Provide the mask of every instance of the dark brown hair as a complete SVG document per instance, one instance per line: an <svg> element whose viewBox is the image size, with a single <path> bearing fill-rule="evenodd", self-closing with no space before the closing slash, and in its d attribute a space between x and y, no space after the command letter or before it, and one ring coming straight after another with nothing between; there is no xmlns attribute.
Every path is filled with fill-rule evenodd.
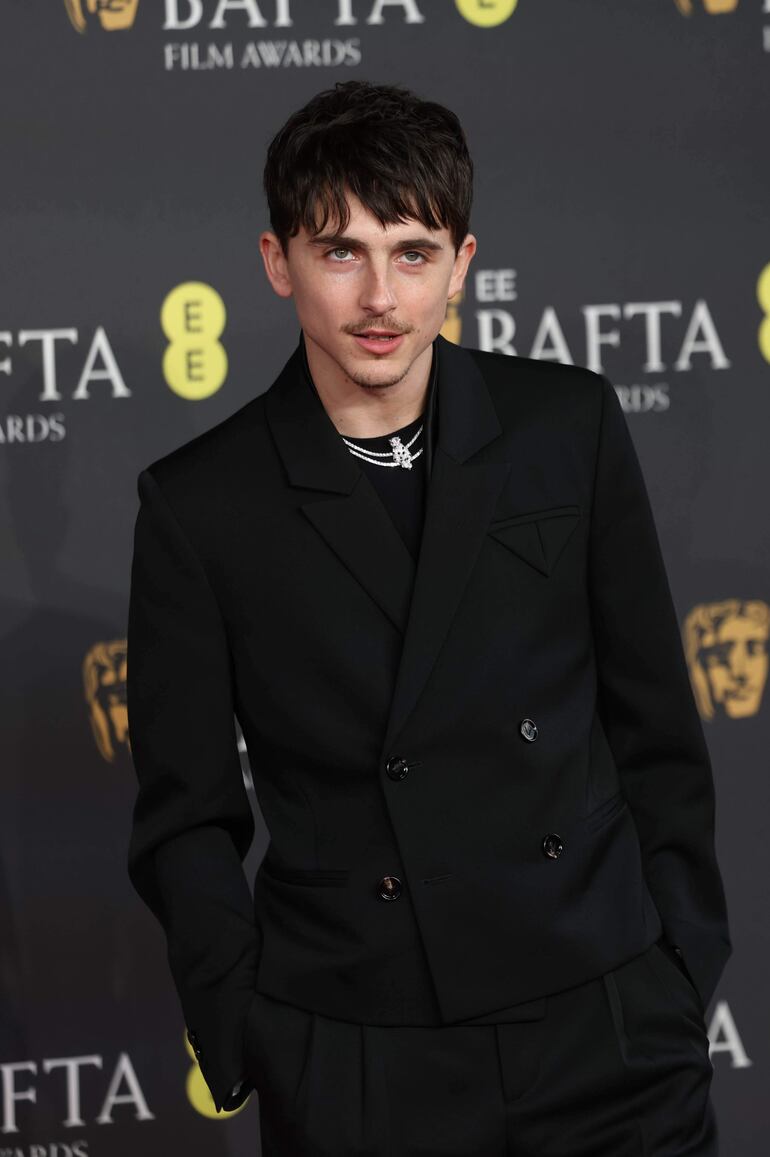
<svg viewBox="0 0 770 1157"><path fill-rule="evenodd" d="M290 117L269 144L263 180L273 230L286 251L289 238L296 235L303 224L310 235L322 232L330 221L343 233L349 221L345 192L352 192L385 226L413 217L429 229L448 228L457 252L468 231L472 198L473 168L462 127L455 113L440 104L422 99L403 87L351 80L319 93Z"/></svg>

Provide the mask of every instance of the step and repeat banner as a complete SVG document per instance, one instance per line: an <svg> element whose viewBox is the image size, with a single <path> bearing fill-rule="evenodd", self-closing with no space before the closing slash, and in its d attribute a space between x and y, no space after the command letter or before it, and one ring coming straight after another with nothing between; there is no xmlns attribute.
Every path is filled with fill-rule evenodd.
<svg viewBox="0 0 770 1157"><path fill-rule="evenodd" d="M174 0L6 0L0 11L0 158L0 430L2 799L0 803L0 1157L166 1157L167 1153L246 1156L258 1152L258 1097L234 1114L217 1116L186 1041L160 929L128 884L125 858L134 793L125 700L127 606L138 471L268 388L298 340L293 306L272 295L258 253L258 233L268 225L260 181L266 145L289 114L322 88L352 77L405 85L456 110L466 129L478 176L472 226L480 244L463 296L450 304L444 333L465 346L589 366L608 375L619 393L648 482L716 780L718 849L728 895L734 951L707 1014L724 1157L761 1157L770 1146L770 937L768 903L770 553L766 524L770 477L770 249L767 136L770 75L770 0ZM266 846L266 832L252 792L258 827L246 869L251 877Z"/></svg>

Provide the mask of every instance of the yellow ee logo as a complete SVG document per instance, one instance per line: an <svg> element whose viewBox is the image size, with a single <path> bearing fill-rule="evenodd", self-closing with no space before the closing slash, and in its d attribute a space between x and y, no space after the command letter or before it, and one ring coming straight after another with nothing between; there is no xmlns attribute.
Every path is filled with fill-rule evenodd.
<svg viewBox="0 0 770 1157"><path fill-rule="evenodd" d="M455 0L456 6L462 16L471 23L481 27L494 27L504 22L511 17L517 6L519 0Z"/></svg>
<svg viewBox="0 0 770 1157"><path fill-rule="evenodd" d="M246 1099L238 1108L228 1111L217 1112L213 1099L203 1077L191 1046L185 1034L184 1041L186 1050L193 1063L188 1073L186 1084L186 1093L192 1107L203 1116L210 1119L221 1120L235 1116L245 1108L250 1098Z"/></svg>
<svg viewBox="0 0 770 1157"><path fill-rule="evenodd" d="M228 367L227 354L219 339L226 323L226 309L220 294L209 285L199 282L187 282L176 287L165 297L160 314L161 325L169 343L163 355L163 374L170 389L183 398L196 401L209 397L219 390L226 378Z"/></svg>
<svg viewBox="0 0 770 1157"><path fill-rule="evenodd" d="M765 315L764 319L760 325L758 335L760 351L767 362L770 363L770 263L764 267L759 277L757 285L757 299Z"/></svg>

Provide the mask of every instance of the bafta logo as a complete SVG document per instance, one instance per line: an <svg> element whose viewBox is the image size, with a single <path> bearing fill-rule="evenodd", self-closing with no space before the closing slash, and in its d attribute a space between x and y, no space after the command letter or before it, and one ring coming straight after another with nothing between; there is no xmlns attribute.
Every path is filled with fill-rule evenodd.
<svg viewBox="0 0 770 1157"><path fill-rule="evenodd" d="M738 5L739 0L700 0L701 5L706 12L710 14L718 14L729 13L735 11ZM679 10L683 15L688 16L692 15L695 7L695 0L674 0Z"/></svg>
<svg viewBox="0 0 770 1157"><path fill-rule="evenodd" d="M85 699L88 709L91 726L96 745L102 757L108 762L114 762L117 749L123 745L130 751L126 694L127 644L126 638L104 642L99 642L90 648L83 661L82 672Z"/></svg>
<svg viewBox="0 0 770 1157"><path fill-rule="evenodd" d="M697 706L703 719L712 720L719 713L731 719L742 719L758 714L768 674L768 641L770 634L770 606L762 600L743 600L734 598L696 606L686 617L683 627L683 644Z"/></svg>
<svg viewBox="0 0 770 1157"><path fill-rule="evenodd" d="M118 31L128 29L133 25L139 0L64 0L66 10L73 27L80 33L86 33L88 22L88 15L97 15L103 31Z"/></svg>

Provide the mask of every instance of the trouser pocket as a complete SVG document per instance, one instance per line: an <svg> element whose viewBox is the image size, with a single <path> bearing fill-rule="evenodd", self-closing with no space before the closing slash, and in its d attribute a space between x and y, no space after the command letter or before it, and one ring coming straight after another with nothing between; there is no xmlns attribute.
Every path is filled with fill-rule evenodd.
<svg viewBox="0 0 770 1157"><path fill-rule="evenodd" d="M673 948L665 939L660 938L649 951L653 953L652 966L662 966L663 972L667 974L670 982L680 986L682 981L695 1001L701 1017L705 1017L705 1011L700 995L687 970L686 965ZM672 981L671 976L672 969L675 974Z"/></svg>
<svg viewBox="0 0 770 1157"><path fill-rule="evenodd" d="M695 1053L701 1066L711 1068L709 1042L699 995L690 981L658 944L654 944L643 953L608 973L603 978L619 1044L627 1062L632 1063L635 1058L645 1058L656 1062L682 1064Z"/></svg>

